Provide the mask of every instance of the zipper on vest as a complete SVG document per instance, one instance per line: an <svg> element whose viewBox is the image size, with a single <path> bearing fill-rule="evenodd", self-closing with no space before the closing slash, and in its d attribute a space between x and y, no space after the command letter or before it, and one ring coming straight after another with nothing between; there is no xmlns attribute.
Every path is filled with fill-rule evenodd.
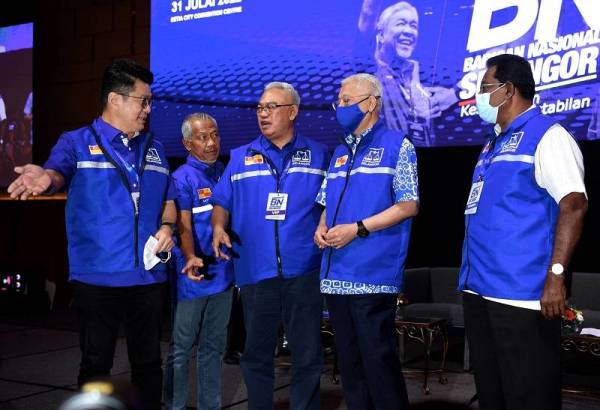
<svg viewBox="0 0 600 410"><path fill-rule="evenodd" d="M147 133L146 145L140 153L142 156L140 164L140 169L136 170L138 171L140 176L139 181L139 191L140 193L137 199L136 209L137 211L135 215L134 234L135 257L134 262L136 267L140 266L139 265L138 244L139 240L139 217L140 213L141 205L143 174L145 168L147 152L151 145L153 141L154 133ZM162 215L158 216L162 218Z"/></svg>
<svg viewBox="0 0 600 410"><path fill-rule="evenodd" d="M277 273L279 277L283 277L283 273L281 253L280 249L279 226L279 221L274 219L274 227L275 247L276 255ZM271 169L271 173L275 176L276 182L276 192L280 194L280 175L270 158L266 155L256 150L250 150L250 154L259 154L266 160L268 164Z"/></svg>
<svg viewBox="0 0 600 410"><path fill-rule="evenodd" d="M332 221L332 227L335 225L341 204L349 182L350 174L352 170L356 156L356 152L358 151L358 145L353 154L351 149L350 151L351 155L352 155L342 191L335 210ZM327 267L325 273L324 278L327 278L330 270L331 260L332 254L334 249L330 247L329 252L327 263Z"/></svg>
<svg viewBox="0 0 600 410"><path fill-rule="evenodd" d="M466 255L466 259L467 269L465 277L465 281L464 284L465 290L468 290L468 280L471 268L470 260L469 243L468 229L470 218L470 216L467 216L466 220L465 233L465 242L466 250L465 248Z"/></svg>
<svg viewBox="0 0 600 410"><path fill-rule="evenodd" d="M102 150L102 151L110 163L114 166L118 173L129 194L134 210L134 239L133 243L134 257L134 266L139 267L138 244L139 208L139 198L137 205L131 194L131 189L129 185L129 182L122 169L104 146L100 137L93 126L89 126L97 144ZM153 138L152 134L148 133L148 142L143 152L142 169L145 164L145 158L146 152ZM140 179L140 198L141 196L141 177Z"/></svg>
<svg viewBox="0 0 600 410"><path fill-rule="evenodd" d="M276 254L278 276L283 277L283 273L281 255L280 249L279 228L279 220L275 220L274 223L275 236ZM278 171L274 168L273 168L276 178L276 192L280 194L280 176Z"/></svg>

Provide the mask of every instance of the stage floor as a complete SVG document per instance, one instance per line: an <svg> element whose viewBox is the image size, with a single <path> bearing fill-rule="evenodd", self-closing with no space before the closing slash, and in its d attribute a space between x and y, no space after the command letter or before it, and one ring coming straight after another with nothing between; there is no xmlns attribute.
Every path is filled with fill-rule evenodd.
<svg viewBox="0 0 600 410"><path fill-rule="evenodd" d="M23 311L19 309L10 309L4 304L0 313L0 409L58 409L61 403L76 392L76 376L80 356L76 326L76 317L71 309L66 308L50 312ZM406 378L412 409L478 409L477 401L467 408L466 405L474 395L475 391L472 375L462 371L462 344L460 340L451 340L447 375L448 383L443 385L439 383L435 374L430 375L430 395L424 395L422 391L422 374L414 371L422 365L418 357L420 346L416 344L407 344ZM222 397L223 409L246 409L246 392L239 366L224 364L222 372ZM321 381L322 409L345 409L340 385L334 384L331 379L332 359L328 357ZM276 379L274 396L276 410L289 408L289 384L290 380L289 357L277 357ZM130 375L124 339L120 339L116 351L113 373L117 378L129 379ZM587 397L569 395L563 398L563 409L567 410L600 408L600 401ZM188 408L194 408L195 387L191 381L196 379L193 375L190 379ZM168 347L169 329L167 316L162 346L164 359ZM439 352L434 352L432 368L440 363L434 359L439 357ZM195 374L195 365L190 365L190 372Z"/></svg>

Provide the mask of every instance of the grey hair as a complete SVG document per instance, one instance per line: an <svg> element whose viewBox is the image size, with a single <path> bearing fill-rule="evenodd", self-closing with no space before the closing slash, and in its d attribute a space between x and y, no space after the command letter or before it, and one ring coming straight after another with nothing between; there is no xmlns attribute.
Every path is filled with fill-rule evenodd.
<svg viewBox="0 0 600 410"><path fill-rule="evenodd" d="M292 98L293 104L300 106L300 98L299 94L292 85L286 82L270 82L264 87L264 91L266 91L273 88L283 90L287 92Z"/></svg>
<svg viewBox="0 0 600 410"><path fill-rule="evenodd" d="M394 4L384 9L377 20L376 29L377 32L381 32L386 25L387 25L389 20L391 16L399 11L407 9L413 11L418 15L417 9L410 3L406 1L401 1Z"/></svg>
<svg viewBox="0 0 600 410"><path fill-rule="evenodd" d="M216 119L210 115L206 113L202 112L198 112L187 115L184 120L181 127L181 131L184 139L188 141L192 139L192 122L197 120L198 121L207 120L212 121L216 128L218 127Z"/></svg>
<svg viewBox="0 0 600 410"><path fill-rule="evenodd" d="M383 91L381 83L378 78L371 74L365 73L359 73L349 76L342 80L341 84L344 85L349 82L359 82L368 85L370 94L377 97L377 111L381 110L382 103L381 98Z"/></svg>

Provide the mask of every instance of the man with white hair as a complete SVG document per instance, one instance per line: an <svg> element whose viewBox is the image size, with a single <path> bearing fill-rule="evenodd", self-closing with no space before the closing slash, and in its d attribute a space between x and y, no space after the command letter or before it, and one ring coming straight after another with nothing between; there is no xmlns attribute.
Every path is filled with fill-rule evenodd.
<svg viewBox="0 0 600 410"><path fill-rule="evenodd" d="M225 259L233 258L236 284L240 287L247 335L241 366L248 393L248 407L252 410L271 409L273 404L274 370L274 353L278 338L279 323L283 321L292 356L291 409L319 409L319 390L322 361L320 338L320 324L322 300L319 290L319 271L320 251L312 242L312 235L318 223L321 211L314 201L326 171L329 157L326 147L307 138L295 131L295 122L299 113L300 96L290 84L275 81L266 86L256 108L257 118L261 135L250 143L232 150L230 161L213 194L213 248L216 255Z"/></svg>
<svg viewBox="0 0 600 410"><path fill-rule="evenodd" d="M231 307L232 293L233 267L230 261L215 258L212 247L212 231L210 223L212 206L210 200L215 186L223 173L224 165L217 160L220 153L220 137L216 120L206 113L198 112L187 116L182 125L183 144L189 155L185 163L173 173L173 181L177 191L178 223L181 243L174 251L176 263L176 301L171 350L168 362L165 384L165 403L167 409L185 409L187 400L188 365L193 345L197 343L197 409L219 409L221 404L220 396L221 363L226 342L227 328Z"/></svg>
<svg viewBox="0 0 600 410"><path fill-rule="evenodd" d="M316 201L325 207L314 237L315 243L324 250L321 268L321 290L325 297L335 335L335 340L345 399L349 409L408 409L408 400L406 387L396 349L395 312L397 295L400 290L407 251L412 219L418 212L418 186L416 156L413 145L402 132L390 130L380 118L381 102L381 85L375 76L368 74L355 74L343 80L335 106L337 119L346 133L342 143L335 149L326 178Z"/></svg>
<svg viewBox="0 0 600 410"><path fill-rule="evenodd" d="M451 88L437 87L424 87L420 82L418 61L411 58L417 43L419 31L419 18L417 10L413 5L406 1L397 2L384 9L381 0L364 0L358 25L360 31L364 33L375 31L375 50L374 55L376 66L375 74L382 84L384 97L383 114L388 127L408 134L414 143L421 146L434 146L435 139L432 123L432 118L438 117L442 111L458 101L455 91Z"/></svg>

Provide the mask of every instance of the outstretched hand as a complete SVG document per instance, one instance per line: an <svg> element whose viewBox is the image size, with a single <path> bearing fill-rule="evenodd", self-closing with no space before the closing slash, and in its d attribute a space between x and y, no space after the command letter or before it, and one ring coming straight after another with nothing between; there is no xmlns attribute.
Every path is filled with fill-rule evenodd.
<svg viewBox="0 0 600 410"><path fill-rule="evenodd" d="M32 164L28 164L20 167L15 167L14 170L17 174L21 174L8 186L8 192L13 199L25 200L30 196L36 196L46 191L52 185L52 179L42 167Z"/></svg>

